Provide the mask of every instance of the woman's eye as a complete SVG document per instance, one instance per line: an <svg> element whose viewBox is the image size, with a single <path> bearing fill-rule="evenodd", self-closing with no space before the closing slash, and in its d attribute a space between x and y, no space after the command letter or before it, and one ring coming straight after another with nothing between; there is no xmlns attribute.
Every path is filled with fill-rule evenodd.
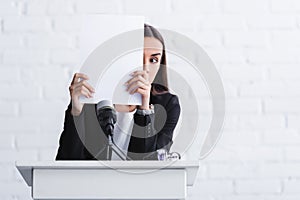
<svg viewBox="0 0 300 200"><path fill-rule="evenodd" d="M158 59L154 58L150 58L150 62L153 63L157 63L158 61Z"/></svg>

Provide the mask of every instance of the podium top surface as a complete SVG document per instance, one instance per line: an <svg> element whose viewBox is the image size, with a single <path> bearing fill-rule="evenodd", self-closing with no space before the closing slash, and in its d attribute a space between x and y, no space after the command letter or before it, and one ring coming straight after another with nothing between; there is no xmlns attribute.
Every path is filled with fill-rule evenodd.
<svg viewBox="0 0 300 200"><path fill-rule="evenodd" d="M153 161L149 160L131 161L111 160L113 161L100 160L94 161L96 160L89 160L87 161L16 161L15 165L26 182L30 186L32 186L32 171L35 169L80 169L84 170L93 169L98 169L129 170L153 170L176 169L182 169L186 170L188 178L189 185L192 185L195 179L199 166L199 160L191 161L182 160L170 161Z"/></svg>
<svg viewBox="0 0 300 200"><path fill-rule="evenodd" d="M75 161L16 161L16 165L17 167L46 168L105 168L109 167L112 168L125 169L132 168L145 169L168 168L180 168L199 167L199 161L185 161L181 160L171 161L157 161L145 160L133 161L111 160L113 161L100 160L94 161L96 160L86 161L79 161L73 160Z"/></svg>

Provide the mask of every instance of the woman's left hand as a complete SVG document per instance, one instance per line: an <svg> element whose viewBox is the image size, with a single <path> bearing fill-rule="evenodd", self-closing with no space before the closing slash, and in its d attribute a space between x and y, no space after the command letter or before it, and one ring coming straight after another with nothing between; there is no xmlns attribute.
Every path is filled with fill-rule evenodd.
<svg viewBox="0 0 300 200"><path fill-rule="evenodd" d="M134 71L131 75L133 77L124 84L127 86L127 90L130 94L139 93L142 95L142 105L137 107L140 109L148 110L149 109L150 97L151 84L149 81L149 71L143 70L136 70L138 71Z"/></svg>

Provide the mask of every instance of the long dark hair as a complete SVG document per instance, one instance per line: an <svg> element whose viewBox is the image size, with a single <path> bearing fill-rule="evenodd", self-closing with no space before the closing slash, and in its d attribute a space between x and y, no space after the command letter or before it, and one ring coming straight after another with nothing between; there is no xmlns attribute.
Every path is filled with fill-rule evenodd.
<svg viewBox="0 0 300 200"><path fill-rule="evenodd" d="M157 29L156 30L153 26L146 24L144 24L144 37L153 37L157 39L162 43L163 47L160 65L159 69L153 81L151 89L151 93L154 95L155 93L159 94L168 92L169 91L168 86L167 72L166 61L166 57L164 40L162 36Z"/></svg>

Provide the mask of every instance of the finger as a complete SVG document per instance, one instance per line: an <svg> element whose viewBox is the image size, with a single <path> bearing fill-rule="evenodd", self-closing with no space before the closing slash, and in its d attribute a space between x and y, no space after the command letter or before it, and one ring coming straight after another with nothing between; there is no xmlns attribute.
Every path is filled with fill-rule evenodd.
<svg viewBox="0 0 300 200"><path fill-rule="evenodd" d="M149 81L142 76L140 75L136 75L138 76L135 76L126 82L125 81L125 85L129 85L133 83L133 82L140 81L146 84L149 84Z"/></svg>
<svg viewBox="0 0 300 200"><path fill-rule="evenodd" d="M149 81L149 70L148 69L146 70L136 71L132 73L132 76L136 76L141 75L145 80Z"/></svg>
<svg viewBox="0 0 300 200"><path fill-rule="evenodd" d="M148 85L140 81L137 81L135 82L130 85L129 86L127 89L127 91L131 94L133 94L136 89L137 88L141 88L147 90L151 89L150 88Z"/></svg>
<svg viewBox="0 0 300 200"><path fill-rule="evenodd" d="M142 95L146 95L148 92L148 90L141 88L136 88L133 92L132 90L132 94L136 93L140 93Z"/></svg>
<svg viewBox="0 0 300 200"><path fill-rule="evenodd" d="M86 81L84 80L81 82L83 86L84 86L92 93L96 92L95 91L95 89Z"/></svg>
<svg viewBox="0 0 300 200"><path fill-rule="evenodd" d="M149 70L138 70L131 73L132 76L139 75L144 75L149 74Z"/></svg>
<svg viewBox="0 0 300 200"><path fill-rule="evenodd" d="M75 84L74 90L73 88L74 92L77 91L75 92L82 90L88 91L90 94L94 93L90 91L86 86L81 83L76 85Z"/></svg>
<svg viewBox="0 0 300 200"><path fill-rule="evenodd" d="M90 78L88 76L82 73L75 73L73 77L73 79L71 83L72 84L80 81L78 80L81 79L87 80Z"/></svg>
<svg viewBox="0 0 300 200"><path fill-rule="evenodd" d="M140 81L136 81L136 82L131 83L133 84L128 85L127 89L126 90L130 92L131 91L136 88L140 87L146 89L146 84Z"/></svg>
<svg viewBox="0 0 300 200"><path fill-rule="evenodd" d="M92 93L90 92L89 91L86 87L82 86L83 87L79 87L75 88L72 96L75 98L80 96L82 95L88 98L93 97Z"/></svg>
<svg viewBox="0 0 300 200"><path fill-rule="evenodd" d="M89 92L94 93L95 91L95 90L87 81L83 80L77 83L75 83L69 87L72 89L83 86L87 88L89 91Z"/></svg>
<svg viewBox="0 0 300 200"><path fill-rule="evenodd" d="M71 94L74 88L72 84L70 87L69 85L69 91Z"/></svg>

